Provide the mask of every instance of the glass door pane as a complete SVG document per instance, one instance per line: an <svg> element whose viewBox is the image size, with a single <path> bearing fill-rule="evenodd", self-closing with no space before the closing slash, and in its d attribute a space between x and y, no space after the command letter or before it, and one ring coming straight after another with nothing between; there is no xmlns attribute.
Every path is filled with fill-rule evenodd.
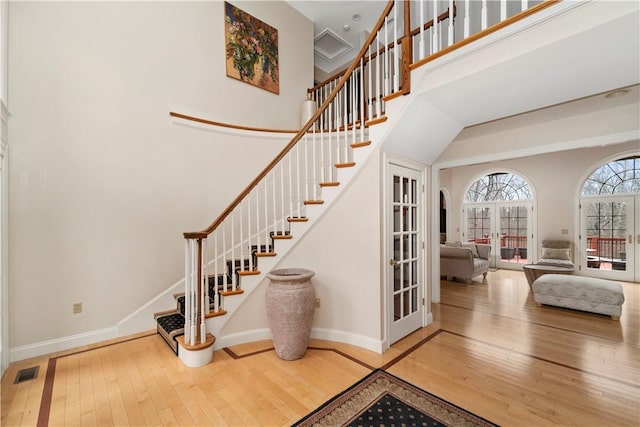
<svg viewBox="0 0 640 427"><path fill-rule="evenodd" d="M634 197L608 197L599 199L583 200L581 206L585 238L581 241L583 261L591 275L599 277L623 280L634 280L634 249L633 245L634 237Z"/></svg>
<svg viewBox="0 0 640 427"><path fill-rule="evenodd" d="M500 251L498 255L501 263L523 264L527 263L528 251L528 206L520 205L501 205L499 208L499 243Z"/></svg>

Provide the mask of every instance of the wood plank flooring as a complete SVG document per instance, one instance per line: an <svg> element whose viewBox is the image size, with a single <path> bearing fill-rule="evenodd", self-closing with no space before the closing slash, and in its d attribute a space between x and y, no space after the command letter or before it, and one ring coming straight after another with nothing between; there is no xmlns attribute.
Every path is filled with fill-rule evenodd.
<svg viewBox="0 0 640 427"><path fill-rule="evenodd" d="M187 369L154 332L13 363L2 378L0 419L3 426L107 426L186 425L219 426L290 425L378 367L493 422L505 426L575 425L580 426L640 426L640 284L623 283L626 299L619 323L608 317L552 307L536 307L522 272L502 270L489 273L486 283L475 281L471 284L442 281L442 303L433 305L434 323L401 340L382 355L339 343L313 340L303 360L284 362L275 355L270 342L256 342L214 352L213 362L201 369ZM35 380L12 384L18 370L38 365L40 373Z"/></svg>

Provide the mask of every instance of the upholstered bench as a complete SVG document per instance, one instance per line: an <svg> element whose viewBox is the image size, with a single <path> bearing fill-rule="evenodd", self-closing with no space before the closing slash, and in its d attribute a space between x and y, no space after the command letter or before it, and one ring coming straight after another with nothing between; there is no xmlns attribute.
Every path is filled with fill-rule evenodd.
<svg viewBox="0 0 640 427"><path fill-rule="evenodd" d="M539 306L543 304L608 315L615 320L619 320L624 299L623 289L621 285L614 281L588 277L559 274L545 274L534 281L532 285L535 303Z"/></svg>

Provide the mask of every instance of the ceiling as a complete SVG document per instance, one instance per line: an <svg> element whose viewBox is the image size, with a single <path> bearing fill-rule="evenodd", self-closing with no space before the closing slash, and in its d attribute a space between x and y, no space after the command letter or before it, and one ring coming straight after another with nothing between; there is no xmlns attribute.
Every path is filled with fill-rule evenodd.
<svg viewBox="0 0 640 427"><path fill-rule="evenodd" d="M347 66L358 51L362 43L379 18L387 2L382 0L359 1L295 0L288 0L289 4L314 23L315 51L315 67L329 75L341 70Z"/></svg>
<svg viewBox="0 0 640 427"><path fill-rule="evenodd" d="M614 101L595 94L603 94L621 87L633 87L631 94L618 101L630 102L637 106L639 101L638 84L640 80L640 7L637 2L562 2L548 10L550 15L537 14L532 18L540 23L523 31L513 28L513 35L505 36L503 42L498 43L495 37L460 50L460 54L447 55L422 68L429 78L416 77L412 85L412 94L405 99L404 113L387 138L386 150L431 164L444 147L464 128L573 101L581 100L564 107L577 111L595 111L602 108L601 103ZM387 1L366 1L288 0L290 4L313 22L316 44L315 67L330 75L344 68L358 51L362 39L374 25ZM339 41L319 38L328 33ZM430 144L423 144L422 135L429 135ZM548 115L560 114L559 109L550 109ZM508 126L508 120L490 126ZM488 131L486 127L477 127L474 132ZM334 58L326 54L327 49L334 53ZM357 13L359 20L352 20Z"/></svg>

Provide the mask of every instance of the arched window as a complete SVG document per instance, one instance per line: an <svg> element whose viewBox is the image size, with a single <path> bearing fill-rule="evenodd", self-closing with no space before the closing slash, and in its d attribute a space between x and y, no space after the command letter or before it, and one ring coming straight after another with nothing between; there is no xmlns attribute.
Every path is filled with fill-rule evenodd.
<svg viewBox="0 0 640 427"><path fill-rule="evenodd" d="M474 203L475 202L500 201L525 200L530 200L532 197L527 183L520 177L510 173L501 172L485 175L470 186L466 196L466 202Z"/></svg>
<svg viewBox="0 0 640 427"><path fill-rule="evenodd" d="M611 195L618 194L640 194L640 156L629 157L610 162L600 167L594 171L584 183L581 194L583 196Z"/></svg>

